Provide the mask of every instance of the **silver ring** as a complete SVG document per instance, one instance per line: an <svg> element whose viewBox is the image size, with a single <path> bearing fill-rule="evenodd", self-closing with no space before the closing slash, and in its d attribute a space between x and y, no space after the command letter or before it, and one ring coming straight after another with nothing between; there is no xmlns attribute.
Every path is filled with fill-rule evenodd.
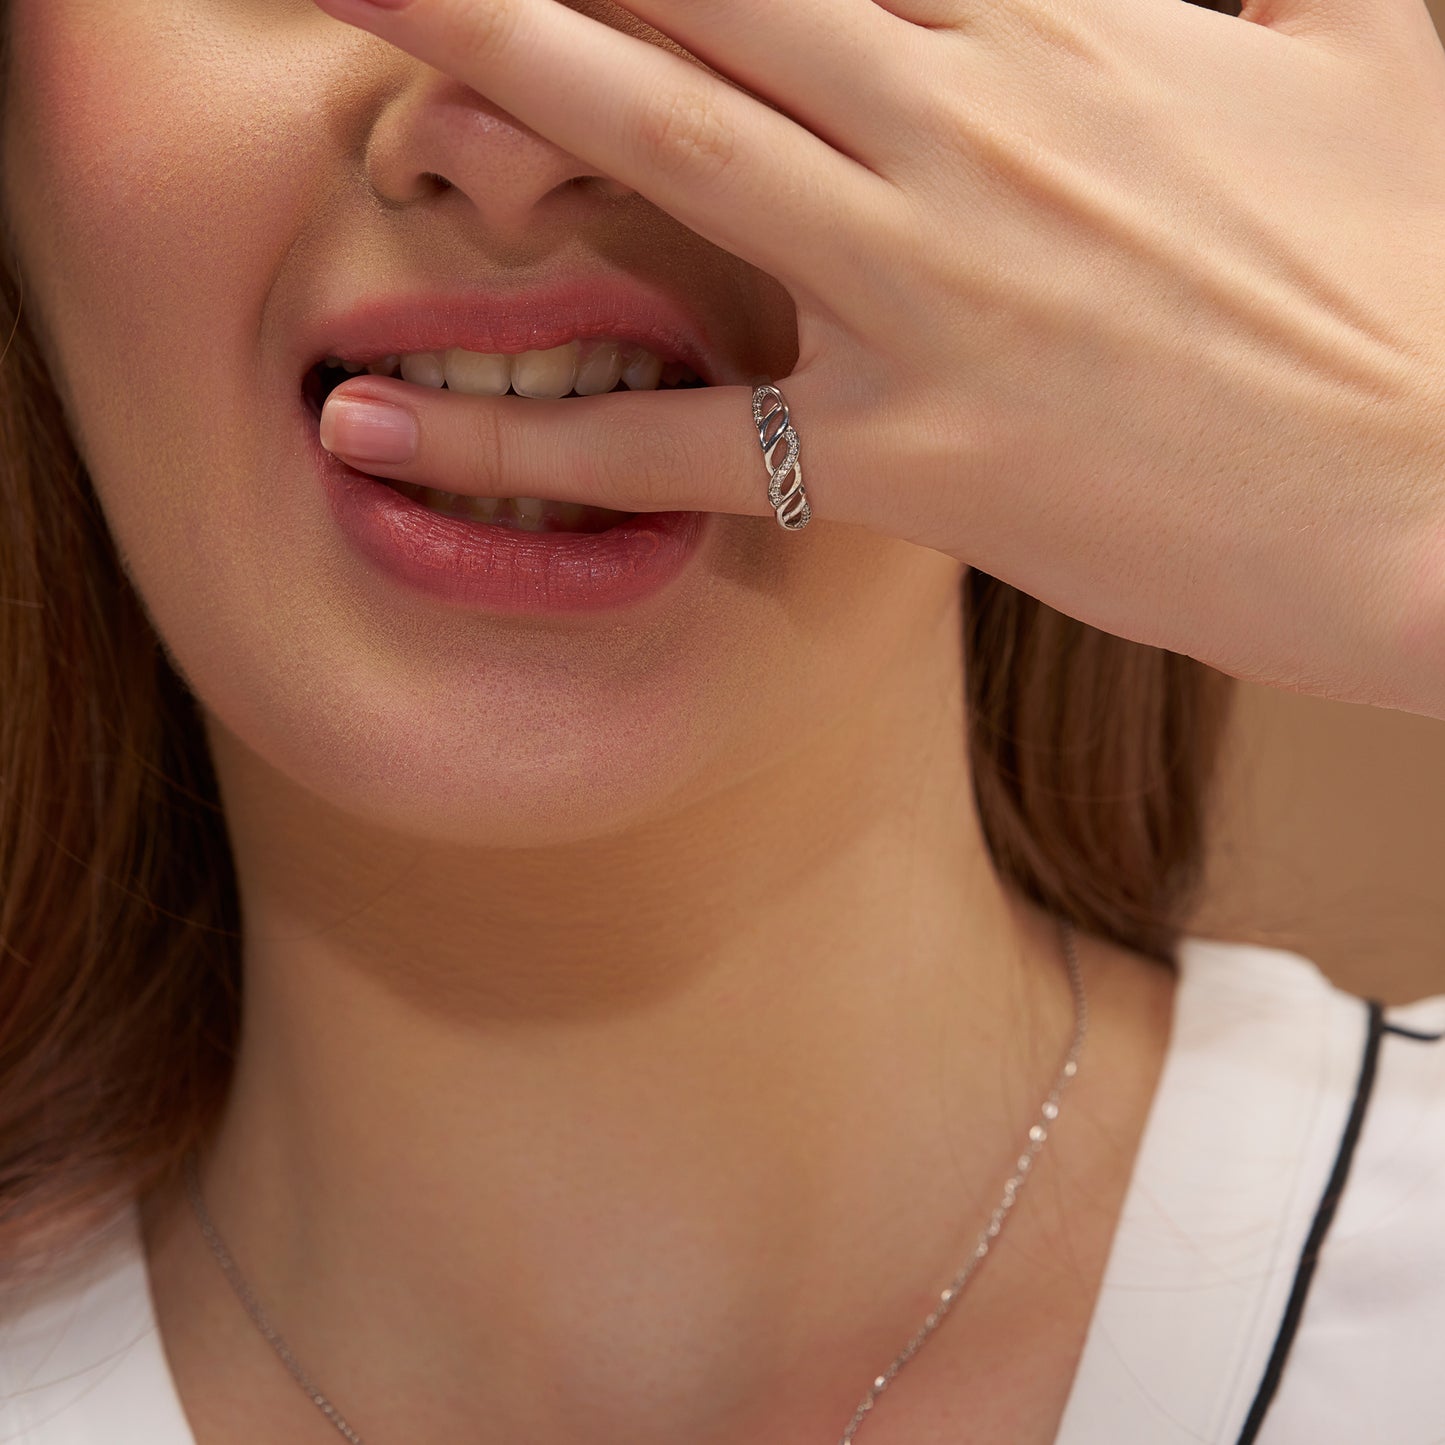
<svg viewBox="0 0 1445 1445"><path fill-rule="evenodd" d="M790 410L779 389L765 380L754 389L752 404L753 415L765 461L770 473L768 498L776 513L779 524L786 530L799 531L809 523L811 512L804 488L799 452L800 445L797 433L790 423ZM787 450L782 465L774 465L773 455L779 445L786 445ZM784 492L783 481L791 471L793 478L792 485Z"/></svg>

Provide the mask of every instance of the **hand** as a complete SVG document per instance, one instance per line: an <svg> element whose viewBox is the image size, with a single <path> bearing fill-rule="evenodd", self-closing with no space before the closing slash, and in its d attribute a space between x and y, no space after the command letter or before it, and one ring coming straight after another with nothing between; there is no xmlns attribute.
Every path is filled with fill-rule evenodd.
<svg viewBox="0 0 1445 1445"><path fill-rule="evenodd" d="M317 0L330 15L359 24L475 89L533 129L785 285L798 307L799 367L784 379L815 521L854 523L947 553L1095 626L1272 686L1445 716L1445 59L1422 0L1263 0L1238 18L1173 0L635 0L626 7L717 72L545 0ZM616 395L555 403L431 393L399 381L360 377L334 393L399 401L420 423L415 461L365 471L480 495L542 495L635 511L687 508L771 517L748 387Z"/></svg>

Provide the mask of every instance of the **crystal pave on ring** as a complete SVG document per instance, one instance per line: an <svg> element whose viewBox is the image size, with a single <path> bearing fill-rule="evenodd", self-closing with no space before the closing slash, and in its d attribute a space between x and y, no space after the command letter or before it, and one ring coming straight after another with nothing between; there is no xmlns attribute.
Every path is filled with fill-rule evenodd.
<svg viewBox="0 0 1445 1445"><path fill-rule="evenodd" d="M765 379L754 390L752 402L753 417L770 476L768 496L781 526L790 531L800 530L808 524L812 513L804 489L801 464L799 459L800 443L797 431L790 425L790 410L780 390ZM780 466L774 464L773 455L779 444L787 444L786 457ZM784 493L780 482L791 472L795 475L792 486Z"/></svg>

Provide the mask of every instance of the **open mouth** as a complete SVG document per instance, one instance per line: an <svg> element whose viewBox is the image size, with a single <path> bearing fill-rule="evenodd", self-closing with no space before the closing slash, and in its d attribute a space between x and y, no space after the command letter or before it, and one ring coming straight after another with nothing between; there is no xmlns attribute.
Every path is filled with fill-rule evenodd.
<svg viewBox="0 0 1445 1445"><path fill-rule="evenodd" d="M458 350L386 357L365 364L329 356L312 367L303 379L303 398L318 421L326 399L345 381L362 374L397 377L420 385L472 395L513 396L559 400L631 390L694 389L709 384L682 361L666 359L630 343L597 338L544 351L512 355L484 355ZM613 528L637 514L543 498L482 498L450 493L394 479L373 478L433 513L470 522L534 532L600 532Z"/></svg>
<svg viewBox="0 0 1445 1445"><path fill-rule="evenodd" d="M547 350L514 354L480 354L459 349L383 357L363 362L328 356L314 365L303 380L304 395L318 415L330 393L352 376L366 374L399 378L424 386L476 395L511 395L539 399L562 399L629 390L690 389L708 385L687 363L659 355L637 344L605 338L590 338Z"/></svg>

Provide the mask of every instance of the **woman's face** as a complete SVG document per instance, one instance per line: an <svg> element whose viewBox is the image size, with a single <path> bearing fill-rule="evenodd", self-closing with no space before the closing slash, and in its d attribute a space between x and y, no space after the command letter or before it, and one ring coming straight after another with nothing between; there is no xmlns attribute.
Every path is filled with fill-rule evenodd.
<svg viewBox="0 0 1445 1445"><path fill-rule="evenodd" d="M5 117L4 196L24 280L25 302L123 561L168 651L203 706L214 747L250 759L347 815L413 834L496 846L549 844L599 835L708 796L810 748L826 728L865 732L870 707L941 649L961 570L943 555L826 521L827 476L808 478L819 517L804 534L784 533L771 517L719 516L683 576L643 602L587 615L516 617L445 606L376 571L334 523L313 457L297 340L319 316L407 289L528 287L601 271L630 273L662 286L701 316L728 367L785 378L798 360L794 307L782 286L509 119L459 83L295 0L10 0L11 72ZM767 484L750 419L740 405L736 455ZM609 3L575 6L660 44L664 40Z"/></svg>

